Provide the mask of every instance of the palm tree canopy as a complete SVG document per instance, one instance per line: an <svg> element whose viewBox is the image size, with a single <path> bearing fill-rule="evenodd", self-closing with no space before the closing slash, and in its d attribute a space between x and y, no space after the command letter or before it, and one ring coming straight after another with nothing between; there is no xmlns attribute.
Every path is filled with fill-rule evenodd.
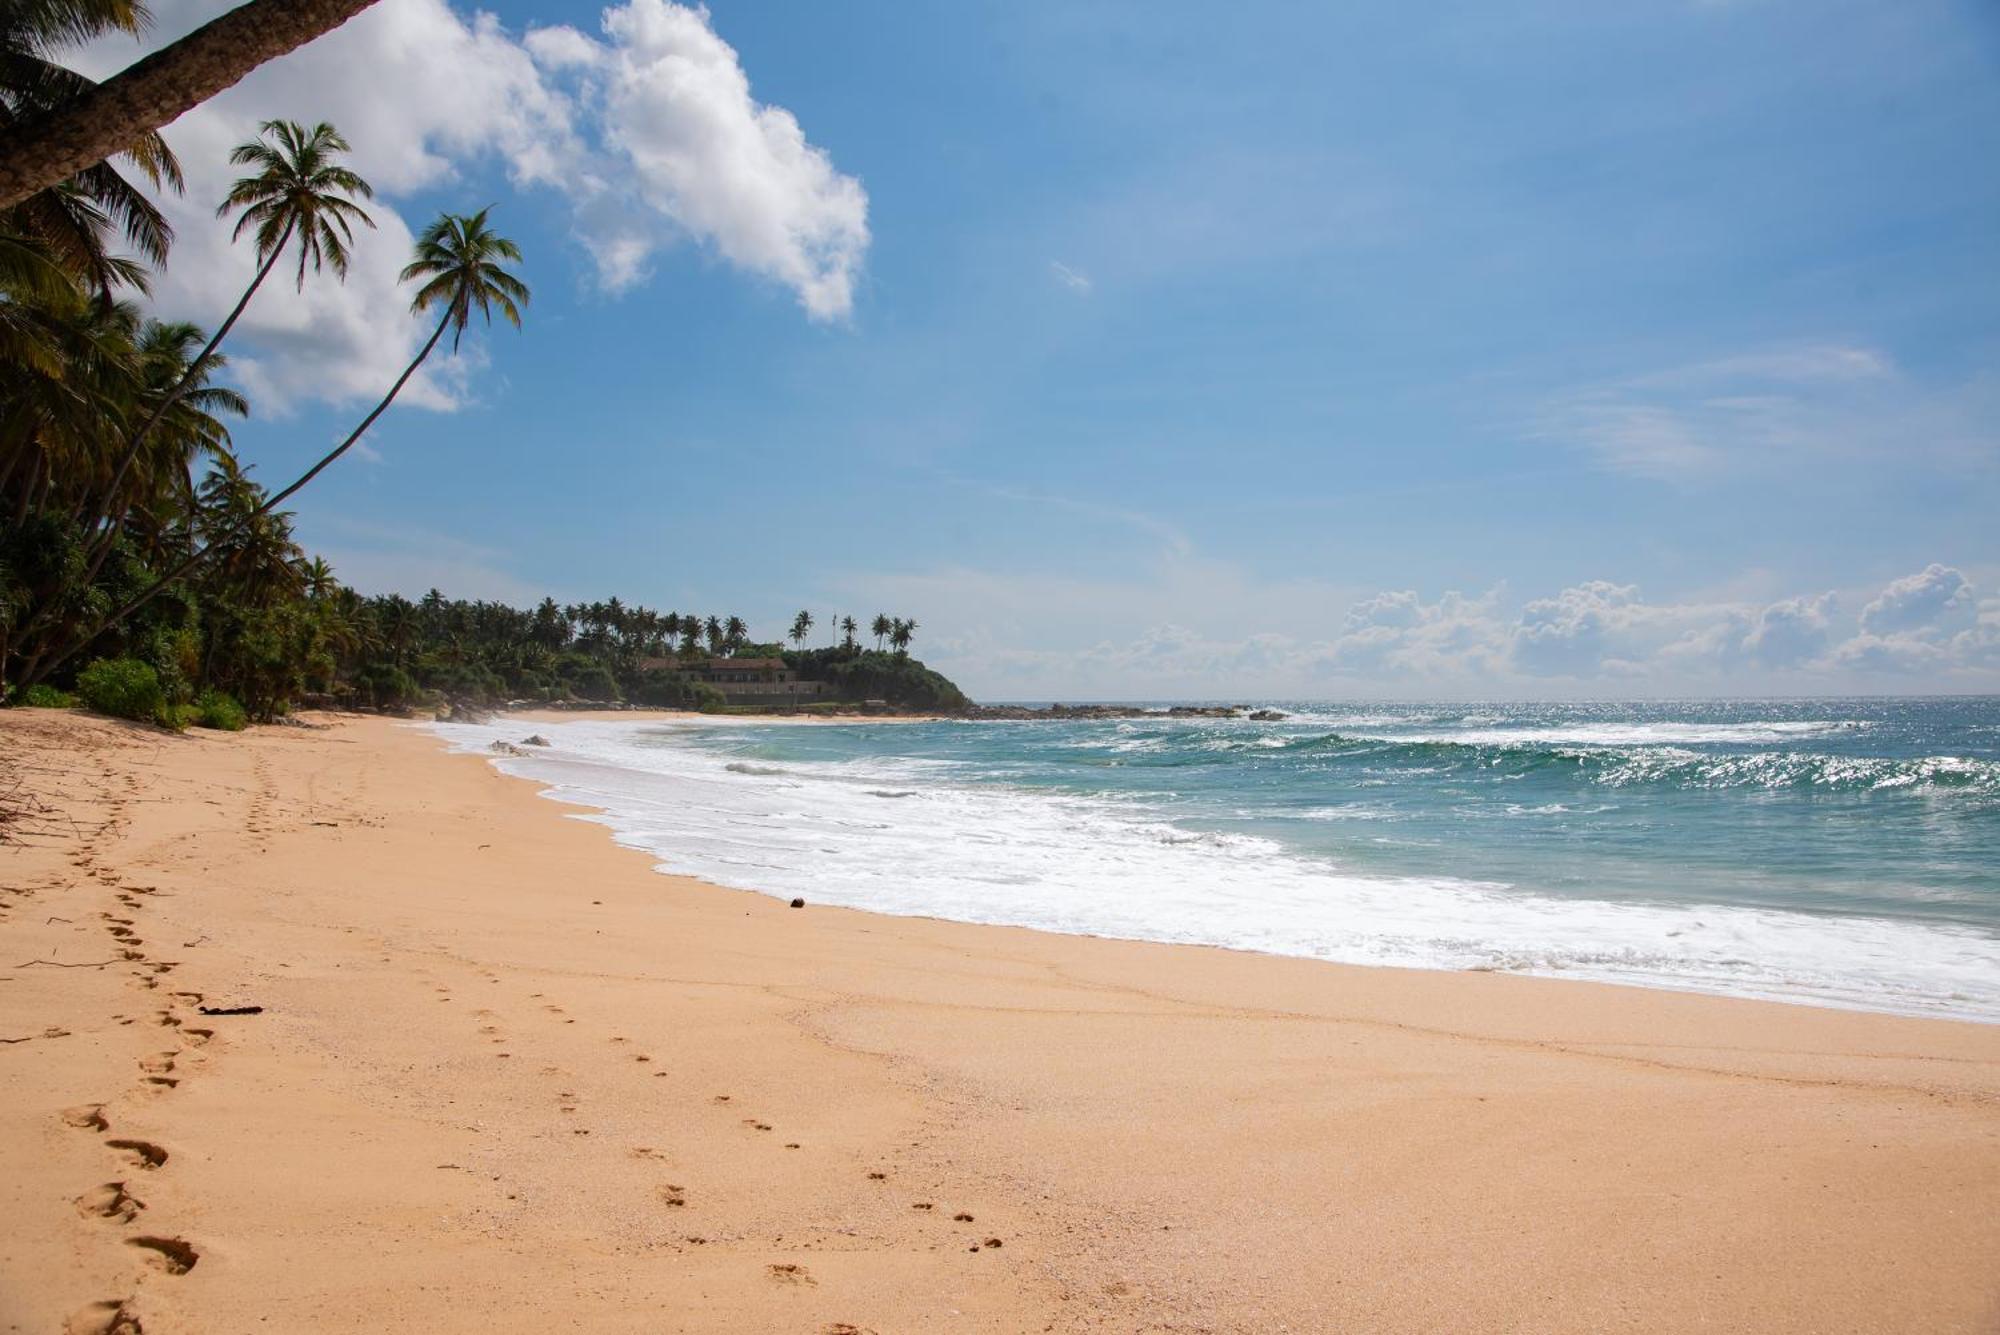
<svg viewBox="0 0 2000 1335"><path fill-rule="evenodd" d="M444 307L444 322L453 329L455 350L475 310L490 323L494 307L517 329L521 324L520 307L530 302L529 288L501 265L505 261L520 263L522 256L518 244L491 231L487 224L490 206L471 215L442 214L416 239L414 260L402 271L402 282L423 282L412 300L412 312L419 315L435 307Z"/></svg>
<svg viewBox="0 0 2000 1335"><path fill-rule="evenodd" d="M117 229L146 262L164 263L173 231L153 202L106 161L84 162L72 173L22 197L0 214L0 230L34 240L53 259L108 300L113 286L143 287L142 276L132 262L108 255L110 235ZM145 5L135 0L7 0L0 4L0 135L16 126L40 121L95 89L93 81L57 62L59 51L113 32L137 34L151 21ZM180 191L183 183L178 161L158 133L131 135L116 151L156 187Z"/></svg>
<svg viewBox="0 0 2000 1335"><path fill-rule="evenodd" d="M258 257L264 261L295 236L299 246L297 285L302 291L309 263L316 272L329 265L343 281L348 271L353 222L374 228L372 217L346 196L374 197L369 183L337 160L350 146L332 125L322 122L308 129L293 121L273 120L262 123L258 139L236 146L229 158L234 165L254 167L256 172L235 182L217 213L222 217L233 209L242 211L232 238L253 230Z"/></svg>

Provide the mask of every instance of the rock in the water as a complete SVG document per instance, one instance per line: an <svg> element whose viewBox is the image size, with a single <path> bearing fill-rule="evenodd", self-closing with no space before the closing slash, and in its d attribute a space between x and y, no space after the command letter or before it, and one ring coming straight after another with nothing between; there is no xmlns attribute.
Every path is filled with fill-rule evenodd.
<svg viewBox="0 0 2000 1335"><path fill-rule="evenodd" d="M1248 716L1251 721L1268 722L1285 720L1289 716L1282 711L1271 709L1260 709L1253 712Z"/></svg>
<svg viewBox="0 0 2000 1335"><path fill-rule="evenodd" d="M790 907L796 909L804 907L806 901L801 897L795 897L790 902Z"/></svg>
<svg viewBox="0 0 2000 1335"><path fill-rule="evenodd" d="M521 747L507 742L497 740L489 744L489 749L494 753L503 755L521 757L531 754Z"/></svg>
<svg viewBox="0 0 2000 1335"><path fill-rule="evenodd" d="M551 743L545 738L538 734L534 734L522 739L520 744L524 746L549 747Z"/></svg>

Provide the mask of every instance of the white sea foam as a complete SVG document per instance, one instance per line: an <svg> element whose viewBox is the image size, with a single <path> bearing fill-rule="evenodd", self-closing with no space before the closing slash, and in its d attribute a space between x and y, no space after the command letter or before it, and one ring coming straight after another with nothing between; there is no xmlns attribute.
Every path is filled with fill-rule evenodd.
<svg viewBox="0 0 2000 1335"><path fill-rule="evenodd" d="M1865 726L1858 721L1784 721L1725 724L1656 722L1569 723L1553 725L1463 727L1380 734L1379 740L1407 743L1451 743L1495 747L1536 746L1638 747L1680 745L1756 745L1850 732Z"/></svg>
<svg viewBox="0 0 2000 1335"><path fill-rule="evenodd" d="M950 782L951 762L895 759L787 763L781 774L687 744L686 725L584 722L541 728L555 745L525 757L492 757L503 770L547 783L550 795L593 808L621 843L653 853L665 868L748 890L882 912L1156 941L1202 943L1360 964L1518 971L1863 1008L2000 1020L2000 940L1974 929L1910 921L1807 914L1741 906L1684 906L1558 898L1466 878L1357 875L1259 838L1189 832L1130 802ZM457 750L483 752L517 728L433 724ZM1363 806L1321 818L1367 819Z"/></svg>

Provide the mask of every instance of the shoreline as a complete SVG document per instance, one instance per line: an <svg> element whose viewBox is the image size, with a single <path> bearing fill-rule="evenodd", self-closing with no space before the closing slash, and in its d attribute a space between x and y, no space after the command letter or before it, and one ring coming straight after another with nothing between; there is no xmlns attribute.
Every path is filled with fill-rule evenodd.
<svg viewBox="0 0 2000 1335"><path fill-rule="evenodd" d="M1057 926L1046 905L997 910L962 897L947 904L898 902L873 895L819 898L811 884L802 884L798 863L762 865L762 874L738 873L727 857L719 868L688 868L670 843L657 843L655 801L620 805L617 792L598 783L588 745L580 752L558 740L550 750L525 750L498 736L486 747L450 730L456 726L495 728L496 719L483 724L421 723L446 749L488 760L504 773L532 782L545 797L582 810L621 844L652 856L663 873L688 876L722 887L787 900L796 895L884 916L1040 931L1054 935L1215 949L1348 967L1405 969L1444 974L1481 973L1593 984L2000 1027L1993 999L1976 990L1906 994L1838 975L1795 984L1774 967L1775 977L1733 977L1701 969L1695 956L1666 967L1497 963L1355 957L1333 951L1307 933L1277 945L1230 940L1226 930L1171 932L1158 923L1126 920L1099 926L1086 911ZM1529 890L1524 897L1550 908L1593 909L1602 913L1678 913L1716 921L1734 919L1734 930L1799 931L1823 918L1805 909L1720 902L1552 898ZM783 717L713 719L699 714L628 714L610 711L569 719L535 717L552 726L575 722L761 727L787 723ZM1879 933L1932 930L1929 922L1856 912L1825 917ZM711 783L725 776L641 767L632 773L639 780L668 775L698 785L684 797L699 809L711 806ZM750 838L755 807L731 808L730 841ZM579 787L563 774L563 761L591 763L592 772ZM810 821L815 810L811 802L786 813L786 821ZM716 832L697 825L688 837L702 841ZM1461 886L1475 892L1482 884L1476 877ZM596 761L617 767L624 761L600 756ZM1470 917L1453 925L1473 932ZM536 773L533 762L554 762Z"/></svg>
<svg viewBox="0 0 2000 1335"><path fill-rule="evenodd" d="M239 1329L265 1317L295 1329L536 1329L562 1318L609 1330L799 1330L1374 1329L1983 1329L2000 1310L2000 1225L1982 1205L2000 1195L2000 1040L1992 1026L1559 979L1360 966L785 903L652 870L654 859L426 731L348 717L227 737L155 735L98 720L13 710L0 733L63 815L25 848L7 844L6 956L103 966L0 970L14 1019L0 1048L0 1195L13 1219L0 1252L0 1319L53 1330L90 1302L123 1302L152 1329ZM115 1179L146 1204L130 1225L79 1212L78 1198ZM184 1236L201 1260L180 1276L148 1265L131 1236ZM257 1018L201 1016L190 995L268 1006ZM171 1150L158 1169L122 1165L111 1139ZM95 1105L108 1129L66 1124L61 1113Z"/></svg>

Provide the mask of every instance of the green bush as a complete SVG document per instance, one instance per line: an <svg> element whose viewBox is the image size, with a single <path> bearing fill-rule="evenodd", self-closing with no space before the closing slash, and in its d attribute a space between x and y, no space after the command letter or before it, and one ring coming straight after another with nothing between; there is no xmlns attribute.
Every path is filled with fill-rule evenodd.
<svg viewBox="0 0 2000 1335"><path fill-rule="evenodd" d="M196 723L205 728L229 731L242 731L247 723L247 716L243 707L231 696L223 692L210 690L203 693L196 704Z"/></svg>
<svg viewBox="0 0 2000 1335"><path fill-rule="evenodd" d="M619 688L615 679L606 667L595 664L590 665L567 675L567 684L575 697L583 701L602 702L614 702L621 699Z"/></svg>
<svg viewBox="0 0 2000 1335"><path fill-rule="evenodd" d="M76 696L45 684L37 684L28 688L19 698L17 703L24 706L43 708L73 708L79 703Z"/></svg>
<svg viewBox="0 0 2000 1335"><path fill-rule="evenodd" d="M374 708L401 708L419 700L424 694L423 690L411 676L400 668L390 664L378 663L365 668L356 678L356 693Z"/></svg>
<svg viewBox="0 0 2000 1335"><path fill-rule="evenodd" d="M139 721L168 722L164 717L166 702L156 671L149 665L135 659L98 659L82 670L77 679L78 693L87 706L98 713Z"/></svg>

